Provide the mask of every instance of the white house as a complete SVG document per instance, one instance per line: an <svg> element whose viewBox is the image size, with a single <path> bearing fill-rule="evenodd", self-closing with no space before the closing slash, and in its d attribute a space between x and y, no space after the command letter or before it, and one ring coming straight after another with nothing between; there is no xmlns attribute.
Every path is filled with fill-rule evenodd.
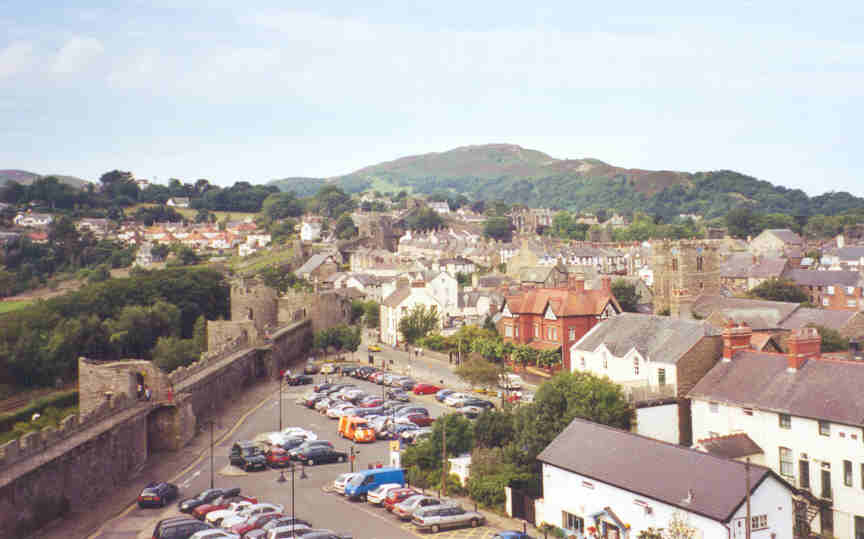
<svg viewBox="0 0 864 539"><path fill-rule="evenodd" d="M459 257L439 260L435 266L442 271L446 271L454 276L459 273L468 274L473 274L476 270L476 265L470 260L461 256Z"/></svg>
<svg viewBox="0 0 864 539"><path fill-rule="evenodd" d="M450 214L451 212L448 203L445 201L438 201L436 202L430 202L429 207L436 212L440 214Z"/></svg>
<svg viewBox="0 0 864 539"><path fill-rule="evenodd" d="M309 242L318 240L321 238L322 228L321 223L317 221L303 221L300 227L300 235L301 241L305 241Z"/></svg>
<svg viewBox="0 0 864 539"><path fill-rule="evenodd" d="M416 305L424 305L428 308L434 307L439 314L439 328L442 327L443 318L440 314L443 307L439 300L425 288L408 286L401 286L384 299L381 306L380 323L382 341L392 346L399 346L403 344L403 339L398 329L399 323L403 317L407 316Z"/></svg>
<svg viewBox="0 0 864 539"><path fill-rule="evenodd" d="M28 212L26 213L18 213L13 219L14 224L18 226L27 227L40 228L49 226L53 221L53 215L48 214Z"/></svg>
<svg viewBox="0 0 864 539"><path fill-rule="evenodd" d="M598 324L570 347L571 370L589 372L601 377L606 377L625 388L625 392L637 403L637 432L672 443L690 444L689 429L690 418L688 408L670 399L684 396L720 359L723 345L719 332L708 323L661 316L622 313ZM683 432L678 429L680 425L686 426ZM641 406L651 400L651 406ZM653 402L668 399L665 403Z"/></svg>
<svg viewBox="0 0 864 539"><path fill-rule="evenodd" d="M189 208L190 206L190 199L187 197L171 197L166 201L166 205L170 207Z"/></svg>
<svg viewBox="0 0 864 539"><path fill-rule="evenodd" d="M759 449L766 465L801 489L813 493L812 528L830 532L839 539L858 539L864 536L864 380L864 362L829 359L820 355L821 340L816 329L807 327L794 331L787 339L788 354L749 351L750 328L744 325L725 328L724 358L690 392L694 438L700 446L710 445L712 440L734 434L745 434Z"/></svg>
<svg viewBox="0 0 864 539"><path fill-rule="evenodd" d="M458 302L458 281L453 275L446 271L442 271L427 281L426 287L429 293L434 296L441 306L440 309L443 319L453 314L459 309Z"/></svg>
<svg viewBox="0 0 864 539"><path fill-rule="evenodd" d="M746 484L750 485L750 526L752 539L768 539L793 538L795 507L793 503L794 489L768 468L726 459L580 419L575 420L537 456L542 466L542 499L537 501L537 524L546 523L555 526L578 538L596 537L620 539L637 539L640 533L649 529L667 528L674 517L696 531L693 539L745 539L747 524Z"/></svg>

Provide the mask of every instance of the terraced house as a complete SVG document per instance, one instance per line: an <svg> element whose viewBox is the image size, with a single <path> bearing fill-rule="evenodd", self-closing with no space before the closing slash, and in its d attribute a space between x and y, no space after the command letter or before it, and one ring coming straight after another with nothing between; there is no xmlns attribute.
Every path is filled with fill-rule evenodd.
<svg viewBox="0 0 864 539"><path fill-rule="evenodd" d="M754 462L768 466L790 483L800 489L796 525L798 536L807 537L806 532L821 530L841 539L864 539L864 401L861 390L864 385L864 362L830 359L820 354L821 341L817 330L807 327L795 331L787 340L788 354L758 352L750 350L751 329L744 325L731 325L724 329L723 359L709 371L688 395L692 402L693 433L698 445L705 448L728 446L729 435L738 435L737 446L745 450L724 456L739 458L749 456Z"/></svg>

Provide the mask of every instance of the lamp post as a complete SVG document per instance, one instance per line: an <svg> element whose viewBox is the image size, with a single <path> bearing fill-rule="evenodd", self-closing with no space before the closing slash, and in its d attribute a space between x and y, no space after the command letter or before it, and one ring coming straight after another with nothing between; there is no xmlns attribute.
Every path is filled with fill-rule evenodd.
<svg viewBox="0 0 864 539"><path fill-rule="evenodd" d="M209 424L210 430L210 488L213 489L214 487L214 454L213 450L214 446L214 421L210 420Z"/></svg>
<svg viewBox="0 0 864 539"><path fill-rule="evenodd" d="M281 374L279 384L279 399L278 403L279 411L279 431L281 432L283 428L282 403L282 395L284 379L284 375Z"/></svg>
<svg viewBox="0 0 864 539"><path fill-rule="evenodd" d="M295 476L296 464L292 461L289 465L289 469L291 473L291 531L293 536L293 528L296 517L295 514ZM279 477L275 480L279 483L284 483L286 480L284 473L284 469L281 469ZM301 469L301 479L306 479L307 477L305 473L305 467Z"/></svg>

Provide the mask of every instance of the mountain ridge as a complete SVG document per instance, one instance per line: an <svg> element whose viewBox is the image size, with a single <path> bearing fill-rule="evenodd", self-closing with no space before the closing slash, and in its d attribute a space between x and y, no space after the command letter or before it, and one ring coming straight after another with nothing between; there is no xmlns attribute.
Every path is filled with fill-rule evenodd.
<svg viewBox="0 0 864 539"><path fill-rule="evenodd" d="M0 186L4 185L10 181L14 181L23 185L30 185L39 178L51 176L58 178L61 182L80 189L91 182L73 176L56 174L46 174L44 175L24 170L16 169L4 169L0 171Z"/></svg>

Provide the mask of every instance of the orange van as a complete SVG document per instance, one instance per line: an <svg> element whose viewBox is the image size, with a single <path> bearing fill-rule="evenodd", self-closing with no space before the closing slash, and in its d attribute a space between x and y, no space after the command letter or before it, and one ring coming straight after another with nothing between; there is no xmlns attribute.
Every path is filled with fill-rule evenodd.
<svg viewBox="0 0 864 539"><path fill-rule="evenodd" d="M372 442L376 439L374 431L368 424L364 417L352 417L344 416L340 418L338 432L340 436L359 442Z"/></svg>

